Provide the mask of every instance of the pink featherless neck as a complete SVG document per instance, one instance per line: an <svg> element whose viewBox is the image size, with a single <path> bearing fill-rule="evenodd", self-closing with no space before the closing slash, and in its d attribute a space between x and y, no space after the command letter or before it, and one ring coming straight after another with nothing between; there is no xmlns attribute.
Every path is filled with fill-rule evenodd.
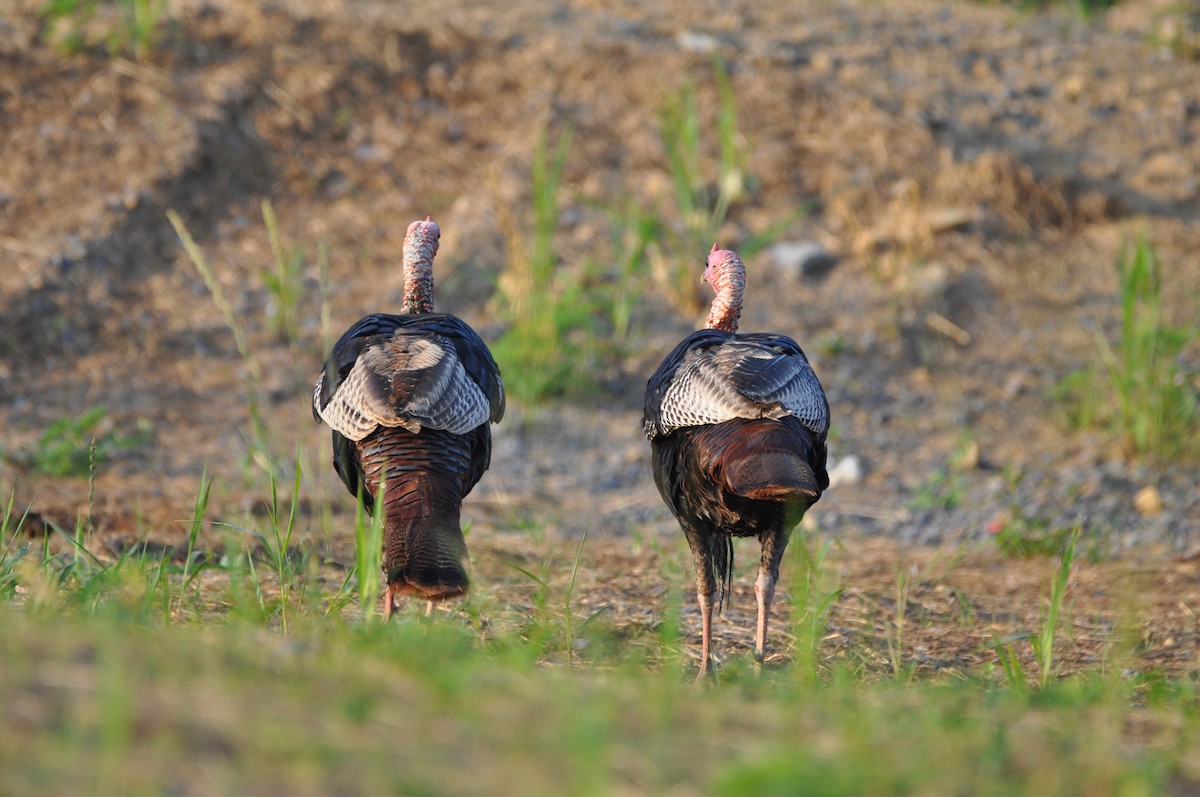
<svg viewBox="0 0 1200 797"><path fill-rule="evenodd" d="M404 281L404 296L401 312L405 314L423 314L433 312L433 261L438 249L440 230L437 224L427 216L426 220L413 222L408 228L404 242L402 266Z"/></svg>
<svg viewBox="0 0 1200 797"><path fill-rule="evenodd" d="M714 290L715 295L706 324L707 328L736 333L742 308L745 282L745 267L736 253L730 250L720 250L715 242L708 256L704 278Z"/></svg>

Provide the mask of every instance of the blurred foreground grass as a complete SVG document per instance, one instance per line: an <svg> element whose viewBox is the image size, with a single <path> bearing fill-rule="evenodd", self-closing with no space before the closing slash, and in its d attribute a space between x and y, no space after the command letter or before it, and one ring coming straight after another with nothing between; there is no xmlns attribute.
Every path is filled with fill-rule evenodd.
<svg viewBox="0 0 1200 797"><path fill-rule="evenodd" d="M745 660L729 659L716 686L694 687L671 609L647 638L602 640L605 632L585 619L570 632L570 593L555 585L536 590L531 607L502 603L485 583L457 611L419 620L416 607L387 626L355 613L335 580L321 579L305 564L276 570L293 588L283 591L268 567L257 572L252 555L224 554L197 578L195 568L135 555L100 564L80 552L39 560L37 544L7 534L0 553L0 794L184 795L197 794L483 794L1150 795L1195 793L1200 787L1200 706L1193 681L1123 676L1115 655L1088 673L1050 681L1045 688L1016 688L985 672L969 675L881 677L821 655L819 626L812 639L817 664L795 649L788 662L758 674ZM566 641L582 637L596 642L563 666ZM824 604L819 584L800 626Z"/></svg>

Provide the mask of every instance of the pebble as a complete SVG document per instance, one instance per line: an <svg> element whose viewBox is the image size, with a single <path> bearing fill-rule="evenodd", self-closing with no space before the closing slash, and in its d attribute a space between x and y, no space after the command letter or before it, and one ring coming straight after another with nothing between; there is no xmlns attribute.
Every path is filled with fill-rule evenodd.
<svg viewBox="0 0 1200 797"><path fill-rule="evenodd" d="M1160 494L1156 487L1152 485L1141 488L1134 497L1134 506L1138 513L1144 516L1151 516L1159 514L1163 509L1162 500Z"/></svg>
<svg viewBox="0 0 1200 797"><path fill-rule="evenodd" d="M856 455L849 455L839 460L833 467L827 469L830 481L830 489L840 486L856 484L862 479L863 473L861 462Z"/></svg>
<svg viewBox="0 0 1200 797"><path fill-rule="evenodd" d="M838 263L838 259L820 244L811 242L779 242L770 247L769 252L776 270L780 276L790 280L822 277L828 274Z"/></svg>
<svg viewBox="0 0 1200 797"><path fill-rule="evenodd" d="M707 33L691 30L682 30L676 36L676 41L679 47L687 52L705 54L716 51L720 43L716 37Z"/></svg>

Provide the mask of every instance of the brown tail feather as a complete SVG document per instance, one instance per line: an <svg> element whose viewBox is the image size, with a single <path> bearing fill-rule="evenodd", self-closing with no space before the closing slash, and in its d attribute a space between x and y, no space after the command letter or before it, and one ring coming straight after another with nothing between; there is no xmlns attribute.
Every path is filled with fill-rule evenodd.
<svg viewBox="0 0 1200 797"><path fill-rule="evenodd" d="M383 570L394 593L415 595L431 601L465 594L469 584L464 564L467 551L460 525L461 500L477 479L472 469L472 442L468 436L430 430L414 434L398 427L380 430L359 443L361 465L366 485L377 500L379 483L384 480L382 503L384 513Z"/></svg>
<svg viewBox="0 0 1200 797"><path fill-rule="evenodd" d="M783 501L792 500L805 501L815 501L821 493L812 469L798 454L791 452L765 451L745 459L736 459L725 463L723 471L725 483L731 492L749 499Z"/></svg>
<svg viewBox="0 0 1200 797"><path fill-rule="evenodd" d="M388 583L399 593L413 594L425 599L438 600L463 594L468 590L469 582L464 565L467 551L462 531L457 525L432 518L406 519L388 524L384 532L384 568Z"/></svg>
<svg viewBox="0 0 1200 797"><path fill-rule="evenodd" d="M799 423L763 419L734 421L715 425L698 434L698 448L701 466L729 492L753 500L814 502L821 496L822 486L813 466L814 448L810 433Z"/></svg>

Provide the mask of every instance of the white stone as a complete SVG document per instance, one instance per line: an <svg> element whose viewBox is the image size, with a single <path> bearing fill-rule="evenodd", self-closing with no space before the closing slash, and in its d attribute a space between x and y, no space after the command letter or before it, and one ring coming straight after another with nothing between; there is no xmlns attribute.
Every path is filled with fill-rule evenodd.
<svg viewBox="0 0 1200 797"><path fill-rule="evenodd" d="M828 473L830 480L830 489L840 486L856 484L861 481L863 474L862 466L859 458L855 455L848 455L835 463L832 467L828 468Z"/></svg>

